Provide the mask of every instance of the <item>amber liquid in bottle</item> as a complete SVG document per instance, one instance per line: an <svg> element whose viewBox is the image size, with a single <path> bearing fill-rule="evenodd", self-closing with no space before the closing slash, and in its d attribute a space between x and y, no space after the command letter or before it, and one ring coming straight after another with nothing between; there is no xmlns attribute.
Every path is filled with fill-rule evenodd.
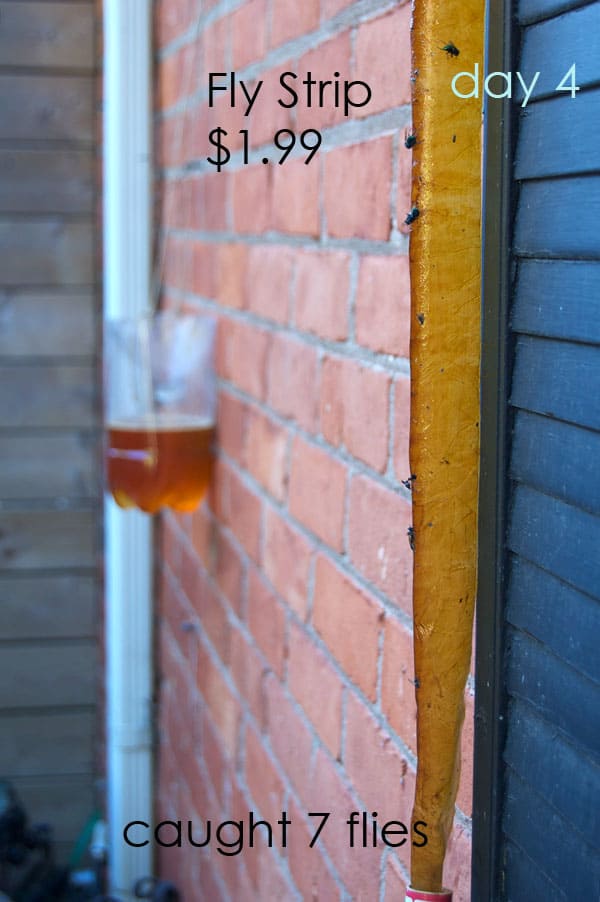
<svg viewBox="0 0 600 902"><path fill-rule="evenodd" d="M128 421L120 421L109 424L107 432L106 464L108 485L118 505L124 508L137 507L151 515L166 506L180 512L192 512L203 499L211 480L213 464L214 423L191 417L173 415L166 419L146 417Z"/></svg>

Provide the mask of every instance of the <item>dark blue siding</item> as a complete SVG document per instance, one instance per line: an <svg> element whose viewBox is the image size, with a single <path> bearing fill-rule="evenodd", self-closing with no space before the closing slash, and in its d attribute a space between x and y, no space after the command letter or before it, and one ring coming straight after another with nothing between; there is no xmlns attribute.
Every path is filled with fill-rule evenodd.
<svg viewBox="0 0 600 902"><path fill-rule="evenodd" d="M600 655L598 651L598 637L600 633L600 606L596 599L581 592L551 574L518 556L513 556L509 566L508 600L505 617L512 626L532 636L567 663L595 682L600 683ZM574 622L578 628L573 630Z"/></svg>
<svg viewBox="0 0 600 902"><path fill-rule="evenodd" d="M516 332L582 342L600 343L600 261L533 260L521 260L515 287L512 314L512 327Z"/></svg>
<svg viewBox="0 0 600 902"><path fill-rule="evenodd" d="M505 759L522 781L526 781L534 792L543 799L568 822L570 831L581 836L581 841L589 845L596 835L598 813L595 803L594 794L599 776L599 764L581 754L579 749L529 705L514 699L509 710L509 729L505 752ZM572 779L577 772L577 780Z"/></svg>
<svg viewBox="0 0 600 902"><path fill-rule="evenodd" d="M600 255L600 175L587 176L525 182L521 187L514 241L515 252L522 256L579 259L598 259Z"/></svg>
<svg viewBox="0 0 600 902"><path fill-rule="evenodd" d="M517 407L596 430L600 429L600 347L519 336L516 343L514 371L511 403Z"/></svg>
<svg viewBox="0 0 600 902"><path fill-rule="evenodd" d="M595 2L524 29L522 46L517 70L521 71L526 82L530 82L537 71L541 72L532 96L537 99L543 96L554 95L557 88L572 65L576 64L576 84L581 88L572 102L576 104L584 88L600 83L600 55L598 51L598 36L600 32L600 6ZM564 95L570 97L570 91Z"/></svg>
<svg viewBox="0 0 600 902"><path fill-rule="evenodd" d="M522 24L528 24L540 20L546 19L554 15L568 10L587 5L591 0L521 0L518 10L519 20Z"/></svg>
<svg viewBox="0 0 600 902"><path fill-rule="evenodd" d="M525 852L531 861L530 880L535 887L536 878L541 877L544 883L553 884L567 894L568 899L592 901L600 898L600 861L592 845L596 838L592 836L589 844L550 806L532 790L528 782L521 780L514 772L508 771L504 817L504 828L514 845ZM529 896L513 880L512 893L507 897L513 902L543 902L557 898L555 892L546 897L538 891ZM538 766L543 767L548 759L543 759Z"/></svg>
<svg viewBox="0 0 600 902"><path fill-rule="evenodd" d="M517 17L523 25L520 53L513 66L527 78L538 69L542 74L532 102L516 112L518 131L514 165L516 212L511 243L514 278L510 316L513 375L509 403L512 420L509 482L504 655L506 739L503 754L502 843L498 898L512 902L530 900L600 899L600 87L600 2L579 3L562 0L520 0ZM551 92L574 61L580 90L575 98Z"/></svg>

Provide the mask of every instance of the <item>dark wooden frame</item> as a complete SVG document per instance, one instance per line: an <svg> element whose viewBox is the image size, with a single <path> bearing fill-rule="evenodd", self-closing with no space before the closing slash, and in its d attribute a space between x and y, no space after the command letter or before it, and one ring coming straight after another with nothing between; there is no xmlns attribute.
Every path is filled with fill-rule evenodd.
<svg viewBox="0 0 600 902"><path fill-rule="evenodd" d="M483 192L482 291L481 428L477 621L476 632L474 774L472 880L472 899L476 902L490 902L498 898L502 786L501 758L504 740L503 619L508 467L510 360L508 316L511 283L510 228L513 216L512 166L513 162L513 133L510 101L487 100L485 106ZM512 0L487 0L485 72L511 70L514 56L514 34Z"/></svg>

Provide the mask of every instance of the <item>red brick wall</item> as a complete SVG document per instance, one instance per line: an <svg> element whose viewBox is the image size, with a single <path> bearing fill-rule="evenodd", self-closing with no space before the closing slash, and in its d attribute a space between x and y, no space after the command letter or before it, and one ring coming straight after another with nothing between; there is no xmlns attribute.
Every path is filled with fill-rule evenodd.
<svg viewBox="0 0 600 902"><path fill-rule="evenodd" d="M410 822L416 759L411 623L410 495L400 482L408 477L409 324L408 228L402 223L410 206L410 152L404 148L404 131L410 123L410 4L371 0L256 0L203 3L200 30L196 33L197 0L161 0L156 5L157 65L157 151L163 182L163 224L170 226L164 274L166 302L218 314L218 461L211 499L191 516L164 515L160 532L159 606L160 734L157 817L193 822L197 842L210 819L214 835L208 848L159 848L160 871L181 886L187 899L400 899L407 879L410 847L350 848L346 821L353 810L378 813L378 821ZM307 108L304 97L293 110L279 107L281 71L363 80L371 85L372 101L349 116L332 106ZM458 814L449 852L446 877L459 902L469 899L471 730L466 729ZM278 831L270 850L262 839L236 856L219 855L214 831L222 820L248 818L249 810L276 826L283 810L291 820L285 850ZM208 108L208 72L232 72L243 79L265 82L250 116L232 108L225 92ZM279 166L269 141L277 128L322 129L323 145L309 165L291 157ZM229 146L238 150L220 173L207 164L209 131L218 126L227 129ZM332 812L314 848L308 846L317 822L310 811ZM248 129L255 156L243 165L239 129Z"/></svg>

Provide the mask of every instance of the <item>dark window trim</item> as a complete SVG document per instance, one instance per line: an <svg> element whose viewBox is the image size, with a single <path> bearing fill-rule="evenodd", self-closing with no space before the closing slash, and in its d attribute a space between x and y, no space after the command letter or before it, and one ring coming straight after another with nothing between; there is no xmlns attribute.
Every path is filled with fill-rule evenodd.
<svg viewBox="0 0 600 902"><path fill-rule="evenodd" d="M508 316L511 284L510 237L513 209L512 181L513 145L510 101L488 100L485 105L484 124L482 275L482 321L479 522L478 577L476 643L472 893L472 902L492 902L499 898L502 773L501 765L504 734L503 623L507 486L508 482L508 405L510 365ZM512 0L486 0L486 72L512 70L514 40Z"/></svg>

